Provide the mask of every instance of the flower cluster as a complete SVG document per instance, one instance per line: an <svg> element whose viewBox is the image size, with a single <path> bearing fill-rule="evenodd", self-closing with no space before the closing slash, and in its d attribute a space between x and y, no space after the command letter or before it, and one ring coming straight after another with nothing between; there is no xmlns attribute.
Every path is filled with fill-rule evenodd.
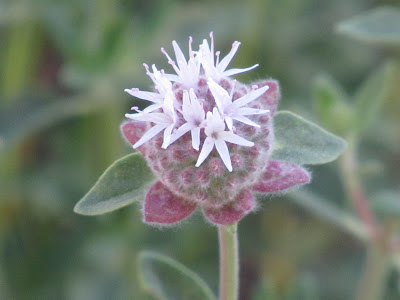
<svg viewBox="0 0 400 300"><path fill-rule="evenodd" d="M161 50L177 74L168 74L163 70L158 70L155 65L144 65L147 73L155 85L154 92L142 91L135 88L125 90L131 95L151 103L143 110L133 106L134 113L125 116L133 121L124 123L121 128L126 139L143 154L158 180L150 189L144 202L144 220L149 223L164 224L171 224L187 218L199 205L208 220L216 224L231 224L238 221L255 207L253 192L269 193L279 191L309 181L309 174L300 167L284 162L270 161L274 138L272 122L279 98L279 87L277 81L271 80L249 86L233 80L230 76L254 69L257 65L242 69L226 69L240 46L240 42L234 42L231 51L220 61L220 51L214 52L214 40L211 32L211 46L205 39L196 52L192 48L192 38L189 39L189 56L188 61L176 41L172 43L175 54L175 62L162 47Z"/></svg>

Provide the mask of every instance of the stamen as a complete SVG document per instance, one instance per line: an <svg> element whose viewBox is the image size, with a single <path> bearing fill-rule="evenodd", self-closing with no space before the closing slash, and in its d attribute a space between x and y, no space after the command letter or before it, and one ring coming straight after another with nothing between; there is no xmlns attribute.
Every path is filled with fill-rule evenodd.
<svg viewBox="0 0 400 300"><path fill-rule="evenodd" d="M190 56L192 57L194 53L193 52L192 47L193 39L190 35L189 40L189 56Z"/></svg>
<svg viewBox="0 0 400 300"><path fill-rule="evenodd" d="M211 53L214 53L214 43L213 32L210 32L211 46ZM211 55L212 59L212 63L214 64L214 59L213 55Z"/></svg>
<svg viewBox="0 0 400 300"><path fill-rule="evenodd" d="M161 47L161 52L167 57L168 61L169 64L174 65L175 63L168 54L163 47L162 49Z"/></svg>
<svg viewBox="0 0 400 300"><path fill-rule="evenodd" d="M217 58L216 61L216 67L219 63L220 53L220 51L217 51L215 54Z"/></svg>

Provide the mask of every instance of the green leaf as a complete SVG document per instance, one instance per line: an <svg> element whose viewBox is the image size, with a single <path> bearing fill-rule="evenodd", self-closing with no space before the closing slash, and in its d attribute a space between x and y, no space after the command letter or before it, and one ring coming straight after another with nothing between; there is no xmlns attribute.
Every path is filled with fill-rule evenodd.
<svg viewBox="0 0 400 300"><path fill-rule="evenodd" d="M345 133L349 129L354 114L347 101L347 96L338 83L332 78L326 75L321 75L315 78L313 86L314 104L314 109L316 114L319 118L324 126L325 126L336 133L341 134Z"/></svg>
<svg viewBox="0 0 400 300"><path fill-rule="evenodd" d="M275 142L274 151L272 155L272 159L290 162L301 165L306 164L323 164L334 160L342 153L346 146L346 142L341 138L330 133L313 123L299 116L287 111L281 111L276 114L274 119L275 135Z"/></svg>
<svg viewBox="0 0 400 300"><path fill-rule="evenodd" d="M381 215L386 215L399 216L400 214L400 191L395 191L389 190L387 191L382 191L376 194L376 195L372 197L371 205L374 209L377 212L383 214Z"/></svg>
<svg viewBox="0 0 400 300"><path fill-rule="evenodd" d="M156 298L160 300L184 300L188 299L193 300L215 300L217 299L209 287L197 274L178 262L166 256L150 251L145 251L139 254L140 276L142 287Z"/></svg>
<svg viewBox="0 0 400 300"><path fill-rule="evenodd" d="M380 45L389 46L393 46L400 47L400 10L395 7L381 7L369 11L342 22L337 25L338 32L342 33L354 38L364 41Z"/></svg>
<svg viewBox="0 0 400 300"><path fill-rule="evenodd" d="M98 215L110 212L140 200L144 198L144 192L147 188L153 177L151 172L142 156L138 153L133 153L122 158L113 163L103 174L92 188L75 206L74 211L79 214L86 215Z"/></svg>
<svg viewBox="0 0 400 300"><path fill-rule="evenodd" d="M384 98L388 83L390 82L390 77L394 70L394 65L391 63L387 63L371 75L361 86L357 91L354 97L355 101L354 106L355 114L353 124L353 128L356 132L360 132L368 128L368 127L374 120L377 115Z"/></svg>

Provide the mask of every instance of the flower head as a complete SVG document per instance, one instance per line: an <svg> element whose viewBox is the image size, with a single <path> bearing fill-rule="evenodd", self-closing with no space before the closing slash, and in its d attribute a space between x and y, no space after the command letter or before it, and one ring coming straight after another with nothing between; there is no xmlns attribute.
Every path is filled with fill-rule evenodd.
<svg viewBox="0 0 400 300"><path fill-rule="evenodd" d="M176 41L172 43L175 54L176 62L162 49L177 74L166 74L153 65L152 70L145 64L147 74L156 86L154 92L146 92L135 89L125 90L135 97L152 102L144 111L134 107L135 113L125 115L132 121L122 124L122 131L126 139L142 153L158 180L150 189L144 202L144 220L149 223L164 224L171 224L186 218L199 206L208 220L215 224L231 224L238 221L255 207L254 192L270 193L308 182L310 178L308 172L298 166L285 162L272 161L270 158L274 143L274 136L272 123L279 97L279 87L277 81L271 80L249 86L233 80L229 76L250 70L256 66L245 69L226 69L239 47L239 42L234 42L230 53L220 61L218 52L214 53L214 42L211 34L211 48L205 39L196 52L192 48L192 38L189 39L189 59L186 59Z"/></svg>

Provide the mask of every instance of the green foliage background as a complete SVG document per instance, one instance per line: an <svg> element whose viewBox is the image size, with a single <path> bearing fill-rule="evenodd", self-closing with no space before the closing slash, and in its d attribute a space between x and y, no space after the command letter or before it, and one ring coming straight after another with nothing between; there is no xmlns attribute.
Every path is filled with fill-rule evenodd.
<svg viewBox="0 0 400 300"><path fill-rule="evenodd" d="M376 6L386 4L400 6L399 1L357 0L284 0L214 1L54 0L0 0L0 299L151 299L139 286L137 254L144 249L152 249L175 258L198 273L216 292L218 283L218 255L216 230L197 215L177 228L161 230L142 224L140 206L132 205L105 216L89 217L73 214L73 207L112 162L133 151L122 141L118 126L131 106L142 105L122 91L131 86L149 90L150 82L141 63L155 63L161 68L170 68L159 50L161 46L172 52L171 40L175 40L186 49L188 35L192 35L196 46L214 30L216 48L226 53L235 39L243 43L232 65L242 68L259 62L260 67L237 78L246 82L271 77L280 80L283 97L279 108L288 109L328 127L313 114L313 101L316 78L326 73L338 82L348 94L354 94L359 85L388 58L400 58L398 50L370 46L335 33L335 24ZM342 228L332 225L329 216L310 210L298 199L275 197L260 201L260 210L244 219L239 229L241 260L241 299L265 299L267 294L273 299L352 299L364 261L364 245ZM399 118L400 104L398 85L394 86L383 102L380 115L365 132L360 153L361 171L369 193L387 196L386 188L399 188L400 162ZM342 189L336 162L325 166L310 168L314 178L309 190L326 198L339 209L350 210ZM393 269L389 279L385 299L399 299L398 272ZM399 223L400 208L391 208L379 216L389 225ZM340 106L322 112L337 118L348 118L349 108ZM377 201L377 212L386 211ZM335 132L340 135L342 127Z"/></svg>

